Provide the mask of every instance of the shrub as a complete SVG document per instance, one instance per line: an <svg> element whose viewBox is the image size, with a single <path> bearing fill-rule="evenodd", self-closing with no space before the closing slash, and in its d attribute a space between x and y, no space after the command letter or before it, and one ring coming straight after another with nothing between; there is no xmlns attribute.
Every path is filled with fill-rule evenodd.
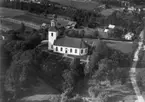
<svg viewBox="0 0 145 102"><path fill-rule="evenodd" d="M137 75L137 82L141 89L142 90L144 90L145 88L145 69L144 69L140 70L140 71Z"/></svg>
<svg viewBox="0 0 145 102"><path fill-rule="evenodd" d="M63 90L67 90L68 89L73 88L73 87L75 83L75 79L74 74L76 74L72 71L67 69L65 71L64 69L63 75L62 75L65 81L64 80L63 86Z"/></svg>

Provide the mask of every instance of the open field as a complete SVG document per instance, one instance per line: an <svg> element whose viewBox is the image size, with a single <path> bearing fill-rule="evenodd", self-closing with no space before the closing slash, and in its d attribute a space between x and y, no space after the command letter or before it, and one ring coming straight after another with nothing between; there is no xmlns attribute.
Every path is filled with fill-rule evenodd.
<svg viewBox="0 0 145 102"><path fill-rule="evenodd" d="M8 27L10 29L14 29L15 30L19 28L20 26L21 25L10 22L6 21L2 21L1 25L4 26Z"/></svg>
<svg viewBox="0 0 145 102"><path fill-rule="evenodd" d="M1 24L0 22L0 26L1 25L8 28L8 29L15 30L16 30L20 28L20 24L18 24L6 21L3 20ZM27 27L26 28L27 30L31 30L31 28Z"/></svg>
<svg viewBox="0 0 145 102"><path fill-rule="evenodd" d="M11 17L17 16L19 15L23 15L27 12L25 11L14 9L12 9L0 7L0 16Z"/></svg>
<svg viewBox="0 0 145 102"><path fill-rule="evenodd" d="M59 3L63 5L70 6L80 9L91 10L92 10L98 6L101 5L97 2L82 2L75 0L77 1L67 0L50 0L50 1Z"/></svg>
<svg viewBox="0 0 145 102"><path fill-rule="evenodd" d="M107 40L103 40L104 43L109 47L113 49L115 49L127 54L132 53L134 50L133 45L134 44L130 42L118 41ZM85 38L85 40L87 40L89 44L92 44L92 42L97 43L98 41L98 39L91 39Z"/></svg>
<svg viewBox="0 0 145 102"><path fill-rule="evenodd" d="M30 14L26 13L28 14L20 15L13 17L13 19L21 20L24 21L31 22L35 24L49 23L51 21L49 19L45 19L38 16L34 16Z"/></svg>
<svg viewBox="0 0 145 102"><path fill-rule="evenodd" d="M107 46L113 49L119 50L120 51L124 53L132 53L134 49L133 48L133 44L132 43L124 42L116 42L118 41L114 42L110 42L108 41L106 42L105 42Z"/></svg>
<svg viewBox="0 0 145 102"><path fill-rule="evenodd" d="M19 20L21 20L31 22L37 24L41 24L45 22L45 23L49 23L49 19L45 19L41 17L32 15L33 14L29 13L26 11L19 10L7 8L0 7L0 16L2 16L12 18Z"/></svg>

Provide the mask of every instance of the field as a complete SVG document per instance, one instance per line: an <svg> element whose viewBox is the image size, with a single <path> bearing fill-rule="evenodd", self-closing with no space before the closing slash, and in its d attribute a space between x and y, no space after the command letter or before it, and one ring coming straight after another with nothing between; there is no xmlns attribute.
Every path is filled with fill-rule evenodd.
<svg viewBox="0 0 145 102"><path fill-rule="evenodd" d="M123 42L119 41L108 41L110 40L106 41L108 40L103 40L104 43L109 47L113 49L115 49L121 51L122 53L129 54L133 52L134 51L133 44L134 43L126 42L121 41ZM93 42L97 43L99 41L96 39L91 39L85 38L85 40L87 40L89 44L93 44L91 43Z"/></svg>
<svg viewBox="0 0 145 102"><path fill-rule="evenodd" d="M0 23L0 25L1 25L8 28L8 29L15 30L19 29L20 28L20 24L18 24L6 21L2 21L2 23ZM26 28L27 30L31 30L31 28L27 27Z"/></svg>
<svg viewBox="0 0 145 102"><path fill-rule="evenodd" d="M49 19L45 19L41 17L32 15L28 13L27 13L23 15L20 15L13 17L15 19L24 21L31 22L35 24L49 23L51 21Z"/></svg>
<svg viewBox="0 0 145 102"><path fill-rule="evenodd" d="M98 6L101 5L97 2L80 2L76 0L77 1L67 0L50 0L50 1L59 3L63 5L70 6L80 9L91 10L92 10Z"/></svg>
<svg viewBox="0 0 145 102"><path fill-rule="evenodd" d="M6 8L0 7L0 16L2 16L16 19L21 20L25 20L29 22L32 22L37 24L41 24L45 22L46 23L50 22L49 21L49 19L45 19L41 17L41 18L38 16L33 15L30 13L29 13L26 11L19 10Z"/></svg>
<svg viewBox="0 0 145 102"><path fill-rule="evenodd" d="M25 11L19 10L6 8L0 7L0 16L11 17L17 16L19 15L23 15L27 12Z"/></svg>
<svg viewBox="0 0 145 102"><path fill-rule="evenodd" d="M107 46L113 49L119 50L120 51L124 53L128 53L126 54L131 53L132 53L134 49L133 48L133 44L132 43L124 42L112 42L106 41L108 42L105 42Z"/></svg>

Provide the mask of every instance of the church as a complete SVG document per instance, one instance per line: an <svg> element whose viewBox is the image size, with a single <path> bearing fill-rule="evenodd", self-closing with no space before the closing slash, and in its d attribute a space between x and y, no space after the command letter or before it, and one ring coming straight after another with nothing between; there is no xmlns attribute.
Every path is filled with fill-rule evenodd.
<svg viewBox="0 0 145 102"><path fill-rule="evenodd" d="M48 50L52 50L54 52L63 54L72 55L79 56L83 56L88 54L88 47L84 40L81 38L74 38L65 36L63 37L59 37L58 27L57 29L56 24L56 20L54 19L52 20L51 21L51 25L48 31Z"/></svg>

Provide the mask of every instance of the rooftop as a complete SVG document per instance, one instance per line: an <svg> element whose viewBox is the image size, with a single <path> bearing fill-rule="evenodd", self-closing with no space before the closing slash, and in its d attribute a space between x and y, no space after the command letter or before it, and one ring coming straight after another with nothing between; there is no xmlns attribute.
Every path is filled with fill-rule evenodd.
<svg viewBox="0 0 145 102"><path fill-rule="evenodd" d="M75 38L67 37L68 36L61 38L57 39L54 43L54 45L67 47L80 48L87 48L87 46L83 40L82 38Z"/></svg>

